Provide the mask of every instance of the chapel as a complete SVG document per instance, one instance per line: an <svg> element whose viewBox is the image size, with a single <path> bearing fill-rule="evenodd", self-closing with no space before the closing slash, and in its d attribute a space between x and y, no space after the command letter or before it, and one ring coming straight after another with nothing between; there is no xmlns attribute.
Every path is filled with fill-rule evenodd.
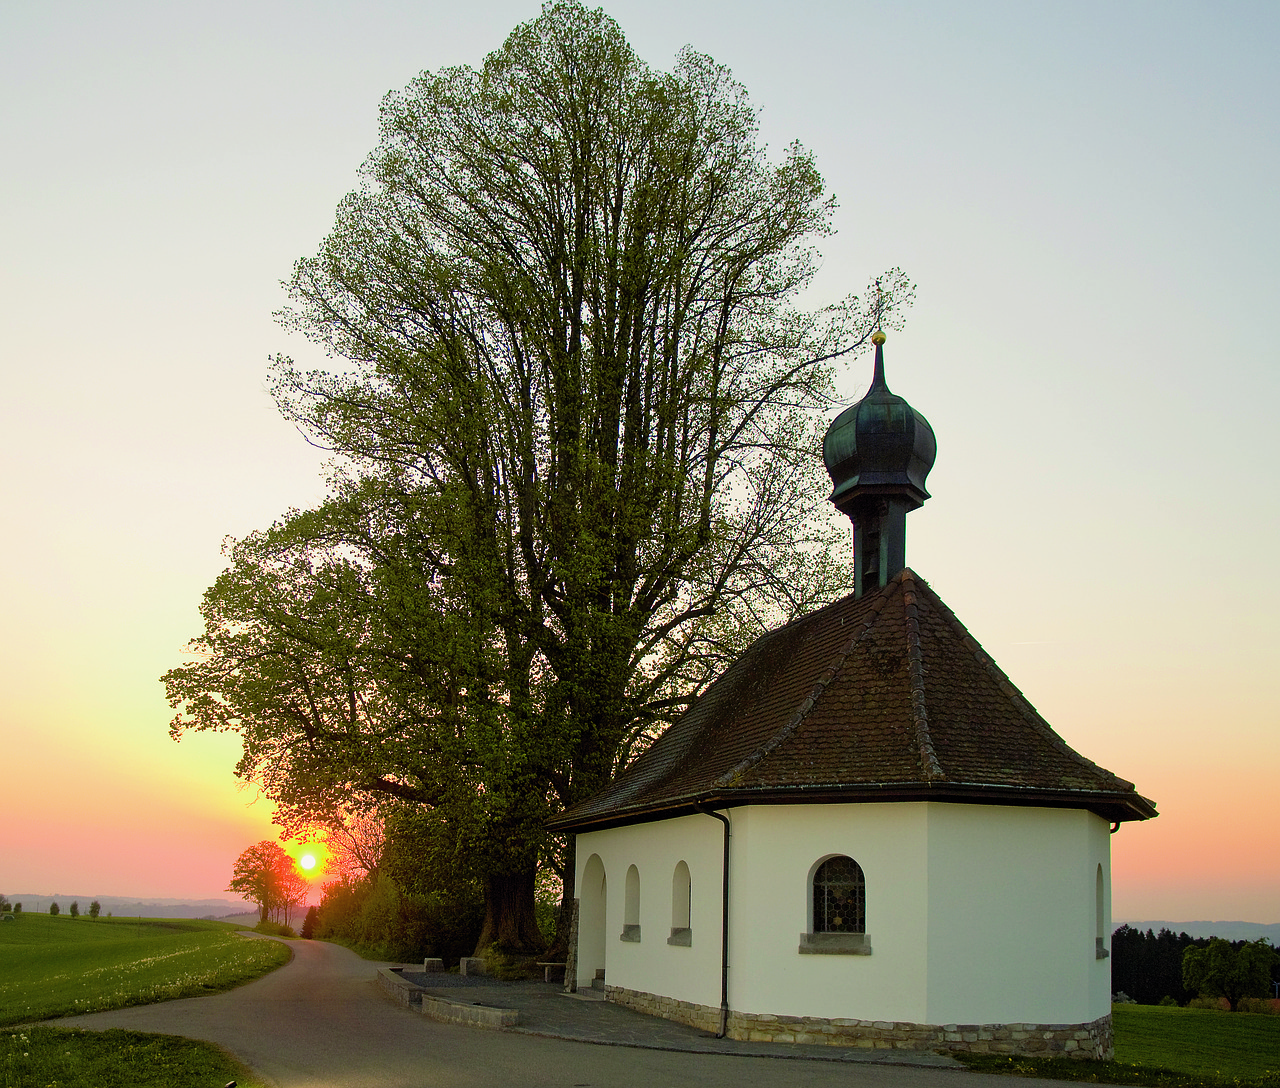
<svg viewBox="0 0 1280 1088"><path fill-rule="evenodd" d="M876 332L873 382L865 396L834 419L824 438L823 457L833 482L832 502L854 522L854 584L849 595L760 637L643 753L598 794L553 819L549 828L576 835L577 920L565 985L603 989L606 1000L743 1040L825 1043L837 1046L1110 1057L1110 837L1123 823L1156 817L1155 806L1126 781L1075 752L1056 734L926 582L906 565L905 516L923 503L937 445L928 421L885 383L884 334Z"/></svg>

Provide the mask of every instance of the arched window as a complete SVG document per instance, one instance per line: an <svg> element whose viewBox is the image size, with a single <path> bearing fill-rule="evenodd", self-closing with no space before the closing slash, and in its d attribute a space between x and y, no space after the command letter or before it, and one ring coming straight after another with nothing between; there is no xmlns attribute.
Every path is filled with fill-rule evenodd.
<svg viewBox="0 0 1280 1088"><path fill-rule="evenodd" d="M1095 959L1108 959L1109 953L1105 946L1106 928L1105 891L1103 870L1100 863L1096 869L1095 890Z"/></svg>
<svg viewBox="0 0 1280 1088"><path fill-rule="evenodd" d="M691 908L691 885L689 868L682 859L674 869L672 880L672 905L671 932L667 943L671 945L691 946L690 912Z"/></svg>
<svg viewBox="0 0 1280 1088"><path fill-rule="evenodd" d="M801 936L799 951L803 953L858 955L871 955L870 941L866 934L866 901L864 873L859 864L849 856L835 855L826 858L813 869L809 888L810 908L810 930Z"/></svg>
<svg viewBox="0 0 1280 1088"><path fill-rule="evenodd" d="M857 862L846 856L835 856L824 861L815 872L813 882L813 933L865 933L866 926L865 907L865 884L863 872Z"/></svg>
<svg viewBox="0 0 1280 1088"><path fill-rule="evenodd" d="M625 879L624 924L620 940L638 943L641 938L640 915L640 877L637 867L633 864L628 868Z"/></svg>

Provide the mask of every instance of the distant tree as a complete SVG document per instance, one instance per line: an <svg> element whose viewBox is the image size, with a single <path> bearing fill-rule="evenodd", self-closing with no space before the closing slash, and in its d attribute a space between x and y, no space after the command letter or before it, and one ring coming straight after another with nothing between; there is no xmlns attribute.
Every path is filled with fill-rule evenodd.
<svg viewBox="0 0 1280 1088"><path fill-rule="evenodd" d="M13 906L13 913L18 914L22 912L22 902L16 902Z"/></svg>
<svg viewBox="0 0 1280 1088"><path fill-rule="evenodd" d="M1183 954L1187 948L1207 945L1207 940L1193 938L1184 932L1176 934L1164 927L1158 934L1149 929L1145 932L1124 924L1114 931L1111 942L1112 991L1123 991L1139 1003L1153 1005L1168 997L1183 1005L1193 994L1184 987L1182 973Z"/></svg>
<svg viewBox="0 0 1280 1088"><path fill-rule="evenodd" d="M303 939L311 939L314 935L319 913L318 907L313 905L308 908L301 928L300 935Z"/></svg>
<svg viewBox="0 0 1280 1088"><path fill-rule="evenodd" d="M91 903L88 911L89 917L96 920L99 916L101 911L101 905L98 900L93 900Z"/></svg>
<svg viewBox="0 0 1280 1088"><path fill-rule="evenodd" d="M70 904L69 913L72 918L78 918L80 911L78 901L74 901Z"/></svg>
<svg viewBox="0 0 1280 1088"><path fill-rule="evenodd" d="M50 915L57 916L60 912L60 906L56 901L51 903L49 910Z"/></svg>
<svg viewBox="0 0 1280 1088"><path fill-rule="evenodd" d="M7 897L0 893L0 912L7 912L12 909Z"/></svg>
<svg viewBox="0 0 1280 1088"><path fill-rule="evenodd" d="M307 882L296 869L293 861L277 843L266 840L246 849L236 861L228 890L239 893L258 905L261 922L274 921L287 925L292 910L305 900L308 890Z"/></svg>
<svg viewBox="0 0 1280 1088"><path fill-rule="evenodd" d="M1210 938L1207 948L1187 948L1183 958L1183 976L1186 987L1204 997L1226 997L1234 1011L1242 997L1269 997L1271 974L1276 952L1265 938L1251 941L1233 943L1221 938Z"/></svg>

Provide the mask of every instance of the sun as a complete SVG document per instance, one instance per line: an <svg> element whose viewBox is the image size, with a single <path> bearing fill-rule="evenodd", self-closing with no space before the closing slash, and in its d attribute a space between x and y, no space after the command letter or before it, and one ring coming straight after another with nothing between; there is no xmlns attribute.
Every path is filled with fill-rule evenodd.
<svg viewBox="0 0 1280 1088"><path fill-rule="evenodd" d="M305 870L310 871L317 865L316 858L312 854L308 853L299 858L299 865Z"/></svg>

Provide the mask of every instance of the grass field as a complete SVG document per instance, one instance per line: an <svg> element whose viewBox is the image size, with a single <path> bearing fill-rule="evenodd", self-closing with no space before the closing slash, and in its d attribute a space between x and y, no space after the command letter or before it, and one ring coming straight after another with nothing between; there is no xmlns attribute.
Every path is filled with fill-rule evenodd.
<svg viewBox="0 0 1280 1088"><path fill-rule="evenodd" d="M1116 1059L1111 1062L1082 1061L1063 1058L1011 1058L977 1055L957 1055L974 1071L1111 1084L1148 1086L1152 1088L1280 1088L1280 1016L1136 1005L1113 1006Z"/></svg>
<svg viewBox="0 0 1280 1088"><path fill-rule="evenodd" d="M0 1088L174 1088L178 1086L220 1086L234 1080L241 1088L263 1088L263 1084L241 1065L211 1043L174 1036L115 1030L100 1032L60 1030L44 1027L0 1031Z"/></svg>
<svg viewBox="0 0 1280 1088"><path fill-rule="evenodd" d="M13 921L0 922L0 1026L218 992L256 978L290 959L289 948L279 942L241 937L228 923L171 919L158 920L92 919L22 913Z"/></svg>

